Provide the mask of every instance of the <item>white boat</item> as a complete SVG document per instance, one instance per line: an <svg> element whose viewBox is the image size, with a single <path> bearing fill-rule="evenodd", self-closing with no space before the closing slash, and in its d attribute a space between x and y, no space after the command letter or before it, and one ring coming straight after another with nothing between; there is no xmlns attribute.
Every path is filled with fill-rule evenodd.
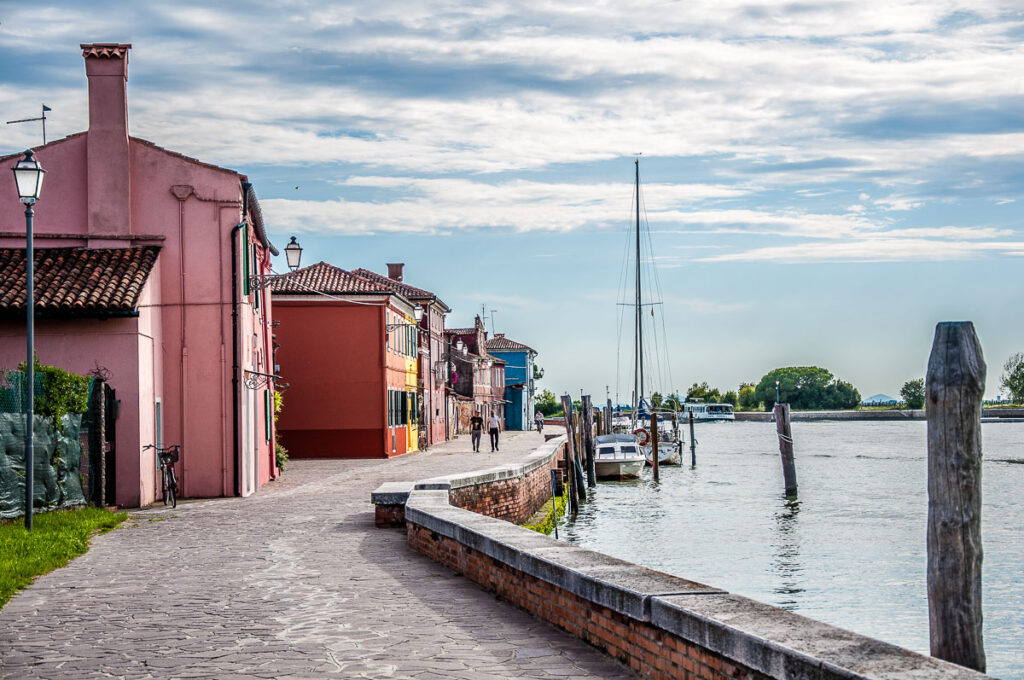
<svg viewBox="0 0 1024 680"><path fill-rule="evenodd" d="M646 460L641 450L638 438L631 434L608 434L595 437L595 468L596 476L600 479L627 479L638 478Z"/></svg>
<svg viewBox="0 0 1024 680"><path fill-rule="evenodd" d="M734 408L731 404L694 402L688 402L683 404L683 410L684 414L692 411L695 421L735 421Z"/></svg>
<svg viewBox="0 0 1024 680"><path fill-rule="evenodd" d="M663 414L659 416L659 429L658 456L659 465L681 465L682 435L673 428L671 418ZM646 419L646 424L642 425L634 432L638 437L647 465L653 466L653 447L650 434L650 420ZM645 423L642 419L639 423Z"/></svg>

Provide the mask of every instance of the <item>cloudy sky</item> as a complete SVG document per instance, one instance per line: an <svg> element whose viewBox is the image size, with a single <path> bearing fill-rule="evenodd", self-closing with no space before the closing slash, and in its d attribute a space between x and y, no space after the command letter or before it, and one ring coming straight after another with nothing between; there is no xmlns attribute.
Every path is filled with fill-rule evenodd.
<svg viewBox="0 0 1024 680"><path fill-rule="evenodd" d="M79 42L130 42L129 103L132 135L246 173L255 183L273 240L280 246L294 233L305 248L304 261L383 270L386 262L406 262L406 281L437 292L453 309L448 325L466 326L485 304L490 328L537 348L550 390L629 396L630 376L616 376L620 282L632 211L634 155L641 152L642 200L651 233L649 263L657 273L671 370L661 367L664 390L704 380L726 389L785 365L822 365L868 394L897 392L905 380L923 376L936 321L974 320L989 365L988 396L995 397L1003 361L1024 347L1024 234L1021 205L1024 163L1024 2L868 1L850 2L589 2L306 2L277 0L211 7L211 3L0 3L0 104L7 120L35 115L42 101L52 107L47 134L54 139L87 127L85 80ZM0 127L0 154L39 143L38 127L13 125Z"/></svg>

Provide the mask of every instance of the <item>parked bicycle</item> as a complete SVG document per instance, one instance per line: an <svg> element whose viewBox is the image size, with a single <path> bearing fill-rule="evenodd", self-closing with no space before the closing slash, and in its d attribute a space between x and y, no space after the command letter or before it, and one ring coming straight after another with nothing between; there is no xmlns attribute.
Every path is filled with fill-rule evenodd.
<svg viewBox="0 0 1024 680"><path fill-rule="evenodd" d="M171 445L163 448L152 445L145 446L143 450L154 449L158 455L161 474L163 499L164 505L171 504L172 508L176 508L177 481L173 466L180 459L180 445Z"/></svg>

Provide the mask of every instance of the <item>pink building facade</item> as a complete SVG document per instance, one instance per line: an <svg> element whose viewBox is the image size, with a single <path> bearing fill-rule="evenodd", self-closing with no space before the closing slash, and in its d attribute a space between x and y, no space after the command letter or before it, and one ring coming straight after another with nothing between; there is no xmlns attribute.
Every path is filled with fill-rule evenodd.
<svg viewBox="0 0 1024 680"><path fill-rule="evenodd" d="M127 508L151 503L160 493L155 455L141 449L148 444L182 444L182 456L176 468L183 497L248 495L279 473L275 465L272 409L274 384L271 297L248 281L250 276L267 273L275 250L266 237L258 201L244 175L175 153L128 134L126 87L129 45L82 45L89 90L89 130L36 148L35 156L47 172L35 219L36 249L69 248L104 251L157 247L159 254L144 280L134 309L120 312L64 313L36 309L36 351L40 361L82 374L104 373L120 402L116 424L116 504ZM25 249L25 220L12 183L8 191L0 191L0 248ZM0 322L0 366L11 368L25 359L25 323L8 314ZM22 154L0 158L6 174ZM49 284L36 275L36 295Z"/></svg>

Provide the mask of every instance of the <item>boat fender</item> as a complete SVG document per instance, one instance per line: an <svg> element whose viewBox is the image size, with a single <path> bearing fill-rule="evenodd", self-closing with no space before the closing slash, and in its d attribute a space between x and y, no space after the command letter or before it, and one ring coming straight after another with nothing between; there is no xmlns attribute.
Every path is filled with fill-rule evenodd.
<svg viewBox="0 0 1024 680"><path fill-rule="evenodd" d="M650 432L645 428L640 427L634 430L633 434L637 436L641 446L646 446L650 441Z"/></svg>

